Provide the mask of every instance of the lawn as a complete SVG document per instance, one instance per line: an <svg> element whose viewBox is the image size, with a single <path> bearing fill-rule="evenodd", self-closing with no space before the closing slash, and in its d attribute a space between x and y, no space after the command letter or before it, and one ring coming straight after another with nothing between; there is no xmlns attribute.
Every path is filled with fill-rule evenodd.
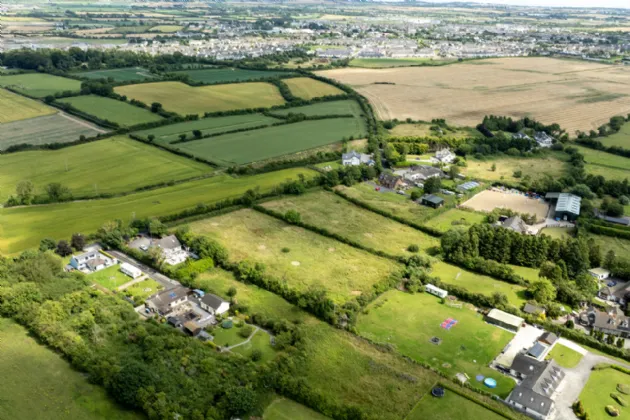
<svg viewBox="0 0 630 420"><path fill-rule="evenodd" d="M233 352L241 355L247 358L250 358L254 350L258 350L261 352L262 356L259 362L264 363L274 359L277 353L271 345L271 336L266 332L259 329L254 334L250 341L231 350Z"/></svg>
<svg viewBox="0 0 630 420"><path fill-rule="evenodd" d="M325 120L307 121L229 134L171 145L177 149L222 165L230 166L265 160L341 141L345 137L353 136L357 138L362 137L365 131L365 125L363 119L353 118L337 118Z"/></svg>
<svg viewBox="0 0 630 420"><path fill-rule="evenodd" d="M582 402L586 411L589 415L589 419L594 420L607 420L611 418L604 409L608 405L614 405L620 409L620 415L615 419L626 420L630 420L630 407L621 407L609 394L616 393L622 395L626 401L630 400L630 396L621 394L616 390L617 384L625 384L630 385L630 376L612 368L607 369L597 370L592 371L587 383L581 393L579 398Z"/></svg>
<svg viewBox="0 0 630 420"><path fill-rule="evenodd" d="M133 299L136 305L140 305L150 296L154 294L163 289L163 286L153 279L148 278L127 288L122 291L123 294ZM132 280L129 276L127 282Z"/></svg>
<svg viewBox="0 0 630 420"><path fill-rule="evenodd" d="M151 28L150 29L151 32L172 33L174 33L184 28L182 27L184 26L172 25L158 25Z"/></svg>
<svg viewBox="0 0 630 420"><path fill-rule="evenodd" d="M576 366L582 359L583 355L574 350L567 347L561 344L556 343L551 352L548 354L547 359L553 359L556 363L562 367L567 368L572 368Z"/></svg>
<svg viewBox="0 0 630 420"><path fill-rule="evenodd" d="M453 59L449 60L442 60L440 59L434 60L430 58L401 58L397 59L393 58L362 58L358 59L356 58L351 60L349 65L352 67L377 68L390 68L395 67L418 66L436 66L454 63L458 60Z"/></svg>
<svg viewBox="0 0 630 420"><path fill-rule="evenodd" d="M267 192L288 179L297 179L298 174L303 174L308 178L316 176L316 172L302 168L295 168L248 177L233 178L226 175L219 175L211 178L183 183L178 185L116 198L37 206L6 208L0 209L0 252L4 254L15 254L29 248L38 246L40 240L44 238L68 238L74 233L80 232L86 234L94 232L106 222L117 219L127 222L135 218L169 215L194 207L201 203L210 204L227 199L239 198L249 189L259 187L261 193Z"/></svg>
<svg viewBox="0 0 630 420"><path fill-rule="evenodd" d="M38 101L33 100L19 95L4 89L0 89L0 124L3 124L15 121L24 120L36 117L53 114L57 112L57 110L47 106Z"/></svg>
<svg viewBox="0 0 630 420"><path fill-rule="evenodd" d="M78 92L81 87L81 82L76 80L42 73L29 73L25 74L0 76L0 87L9 87L27 95L40 98L60 92L69 91Z"/></svg>
<svg viewBox="0 0 630 420"><path fill-rule="evenodd" d="M208 69L201 69L197 70L193 69L173 72L176 74L183 74L188 75L191 81L206 83L217 83L255 80L264 78L285 76L291 73L278 71L269 71L253 70L230 68L212 68Z"/></svg>
<svg viewBox="0 0 630 420"><path fill-rule="evenodd" d="M128 103L105 97L93 95L79 96L59 99L58 102L70 104L79 110L86 113L97 117L103 120L107 120L127 127L135 125L158 121L162 119L160 116L146 109L135 106Z"/></svg>
<svg viewBox="0 0 630 420"><path fill-rule="evenodd" d="M104 269L87 275L87 277L91 282L96 283L110 290L115 291L119 287L133 280L132 278L122 273L119 265L115 265Z"/></svg>
<svg viewBox="0 0 630 420"><path fill-rule="evenodd" d="M474 381L475 376L479 374L495 378L499 384L493 392L505 399L515 384L513 380L491 369L488 365L513 338L513 334L484 322L483 316L467 306L458 309L441 304L439 298L426 293L410 294L393 290L381 295L357 320L357 330L360 335L377 342L391 344L402 354L416 360L427 363L451 376L463 371ZM441 327L442 322L450 318L459 322L448 331ZM429 342L434 336L442 340L438 346Z"/></svg>
<svg viewBox="0 0 630 420"><path fill-rule="evenodd" d="M3 169L0 173L0 200L5 201L8 196L14 193L16 185L23 180L30 180L35 188L35 194L45 194L45 186L52 182L58 182L67 187L77 196L92 196L96 194L130 192L137 188L148 185L186 179L206 174L214 170L211 166L188 159L130 139L125 136L118 136L58 150L40 150L0 155L0 165Z"/></svg>
<svg viewBox="0 0 630 420"><path fill-rule="evenodd" d="M133 133L146 139L150 134L155 136L155 142L165 144L179 139L180 134L186 134L188 138L193 138L193 130L199 130L204 135L214 134L223 132L272 124L280 120L260 114L244 114L231 116L203 118L198 120L190 121L158 127Z"/></svg>
<svg viewBox="0 0 630 420"><path fill-rule="evenodd" d="M395 255L408 256L412 254L407 251L408 246L413 244L418 245L421 250L439 246L439 240L417 230L361 208L330 192L320 191L296 197L288 197L280 200L267 202L262 205L267 208L283 214L290 210L295 210L299 212L303 222L326 229L368 247Z"/></svg>
<svg viewBox="0 0 630 420"><path fill-rule="evenodd" d="M288 225L276 219L252 210L241 210L224 215L192 223L191 228L193 232L209 236L216 239L228 249L231 261L239 261L246 260L265 264L267 272L271 275L282 280L293 289L303 292L312 288L324 289L335 302L343 303L365 292L371 291L373 285L385 280L387 276L399 268L398 264L386 259L377 257L339 242L297 227Z"/></svg>
<svg viewBox="0 0 630 420"><path fill-rule="evenodd" d="M444 232L457 227L461 228L462 227L467 228L474 224L484 223L486 220L486 215L481 213L467 211L456 209L451 209L427 221L424 225L438 230Z"/></svg>
<svg viewBox="0 0 630 420"><path fill-rule="evenodd" d="M442 262L433 263L432 275L439 277L441 281L445 283L462 287L473 293L480 293L489 296L496 292L504 293L507 296L509 303L519 308L525 303L525 288L521 286L494 279L494 278L464 270L456 266Z"/></svg>
<svg viewBox="0 0 630 420"><path fill-rule="evenodd" d="M111 78L116 82L139 81L155 77L147 70L140 67L132 67L130 68L123 68L99 70L77 73L74 74L74 76L91 79Z"/></svg>
<svg viewBox="0 0 630 420"><path fill-rule="evenodd" d="M329 418L303 405L288 399L282 398L278 398L271 403L266 409L263 415L263 420L325 420Z"/></svg>
<svg viewBox="0 0 630 420"><path fill-rule="evenodd" d="M276 86L268 83L246 83L206 86L200 87L192 87L180 82L158 82L115 87L115 92L140 101L150 105L155 102L161 103L165 110L183 115L232 110L251 108L266 108L277 105L281 105L285 102Z"/></svg>
<svg viewBox="0 0 630 420"><path fill-rule="evenodd" d="M543 229L540 233L545 234L555 239L566 239L574 236L575 228L570 228L548 227Z"/></svg>
<svg viewBox="0 0 630 420"><path fill-rule="evenodd" d="M515 182L519 180L513 176L514 172L520 170L522 173L522 177L529 176L533 179L537 179L543 175L549 175L555 178L558 178L566 174L567 167L566 163L553 156L539 158L503 157L488 159L480 161L470 157L467 161L467 167L461 168L463 174L471 178L492 181L504 180ZM496 171L491 170L493 164L496 164Z"/></svg>
<svg viewBox="0 0 630 420"><path fill-rule="evenodd" d="M505 420L505 418L468 399L457 394L447 389L443 398L436 398L429 394L425 395L413 411L409 415L405 420L423 420L427 419L436 420L453 420L457 419L474 420Z"/></svg>
<svg viewBox="0 0 630 420"><path fill-rule="evenodd" d="M0 150L4 150L10 146L24 143L34 145L73 142L79 140L81 135L89 138L105 132L89 124L82 122L74 117L67 118L59 114L53 114L20 121L15 121L4 124L0 124Z"/></svg>
<svg viewBox="0 0 630 420"><path fill-rule="evenodd" d="M0 375L3 379L0 383L0 392L2 399L0 406L0 418L5 419L57 420L68 419L103 420L109 419L132 420L145 418L140 415L124 410L111 401L101 387L91 384L84 375L74 370L69 363L53 351L38 343L25 328L6 318L0 318L0 344L1 352Z"/></svg>
<svg viewBox="0 0 630 420"><path fill-rule="evenodd" d="M588 239L593 238L596 244L600 247L601 251L604 256L611 250L618 256L630 255L630 240L626 239L588 233Z"/></svg>
<svg viewBox="0 0 630 420"><path fill-rule="evenodd" d="M345 94L345 92L334 86L317 80L306 77L298 77L284 80L293 95L299 98L307 100L311 100L311 99L325 96L340 95Z"/></svg>
<svg viewBox="0 0 630 420"><path fill-rule="evenodd" d="M630 178L630 159L620 156L601 151L595 150L588 148L578 146L579 151L584 155L586 163L585 168L586 172L590 174L603 176L607 179L611 180L613 179L622 181L625 179Z"/></svg>
<svg viewBox="0 0 630 420"><path fill-rule="evenodd" d="M630 123L626 123L621 127L620 131L612 135L605 137L597 138L606 146L616 146L628 149L630 149Z"/></svg>
<svg viewBox="0 0 630 420"><path fill-rule="evenodd" d="M295 113L293 114L301 113L308 116L316 116L339 115L345 114L357 117L361 117L363 113L358 103L353 100L340 100L342 101L323 102L310 105L289 108L285 109L273 110L272 113L279 115L287 115L290 113Z"/></svg>

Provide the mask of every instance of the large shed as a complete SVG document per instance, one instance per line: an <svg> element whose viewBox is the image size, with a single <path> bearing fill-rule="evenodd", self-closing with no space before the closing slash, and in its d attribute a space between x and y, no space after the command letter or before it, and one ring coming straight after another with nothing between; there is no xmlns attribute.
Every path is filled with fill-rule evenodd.
<svg viewBox="0 0 630 420"><path fill-rule="evenodd" d="M487 316L487 320L488 322L499 326L512 331L518 331L524 321L523 318L518 317L495 308L490 311Z"/></svg>
<svg viewBox="0 0 630 420"><path fill-rule="evenodd" d="M546 199L551 201L553 206L555 201L555 219L574 221L580 214L581 198L576 195L568 193L548 193L545 197Z"/></svg>

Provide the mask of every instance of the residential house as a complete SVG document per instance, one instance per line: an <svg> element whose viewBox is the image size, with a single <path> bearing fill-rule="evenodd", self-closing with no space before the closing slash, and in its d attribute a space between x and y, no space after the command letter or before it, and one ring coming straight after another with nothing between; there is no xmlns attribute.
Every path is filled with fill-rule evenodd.
<svg viewBox="0 0 630 420"><path fill-rule="evenodd" d="M423 205L434 208L438 208L441 207L444 203L444 199L438 196L432 194L428 194L421 197L420 202Z"/></svg>
<svg viewBox="0 0 630 420"><path fill-rule="evenodd" d="M521 140L532 140L531 137L524 133L519 132L512 135L513 140L514 139Z"/></svg>
<svg viewBox="0 0 630 420"><path fill-rule="evenodd" d="M449 164L453 163L456 158L456 155L452 152L451 152L449 148L445 148L445 149L438 150L435 155L434 159L442 163Z"/></svg>
<svg viewBox="0 0 630 420"><path fill-rule="evenodd" d="M390 189L397 189L402 188L405 184L402 177L394 174L383 172L379 177L379 183L384 187Z"/></svg>
<svg viewBox="0 0 630 420"><path fill-rule="evenodd" d="M214 315L221 315L225 313L229 310L230 303L213 294L207 293L200 299L200 307L210 313Z"/></svg>
<svg viewBox="0 0 630 420"><path fill-rule="evenodd" d="M554 138L550 136L545 132L539 132L535 133L534 139L538 145L540 147L544 148L548 148L552 146L553 144Z"/></svg>
<svg viewBox="0 0 630 420"><path fill-rule="evenodd" d="M540 342L536 342L527 352L526 354L531 357L538 360L542 359L543 357L546 353L549 347L549 346L546 345Z"/></svg>
<svg viewBox="0 0 630 420"><path fill-rule="evenodd" d="M498 309L494 308L488 314L486 318L487 322L494 324L506 329L517 332L525 321L521 318L511 314L505 312Z"/></svg>
<svg viewBox="0 0 630 420"><path fill-rule="evenodd" d="M169 235L158 240L154 240L151 242L151 246L156 246L162 250L162 254L164 258L166 263L170 265L176 265L183 262L187 259L188 255L186 251L182 246L182 245L175 235Z"/></svg>
<svg viewBox="0 0 630 420"><path fill-rule="evenodd" d="M609 334L626 338L630 337L630 318L626 317L622 312L614 309L610 310L610 312L600 311L596 309L592 309L586 313L586 318L588 325L592 327L593 331L600 331L605 334Z"/></svg>
<svg viewBox="0 0 630 420"><path fill-rule="evenodd" d="M611 272L608 270L601 267L597 267L599 268L593 268L588 270L590 275L596 279L600 281L604 280L610 277Z"/></svg>
<svg viewBox="0 0 630 420"><path fill-rule="evenodd" d="M148 298L146 302L146 307L150 310L162 316L166 316L170 314L179 306L188 300L188 296L190 289L181 286L177 286L174 288L162 291Z"/></svg>
<svg viewBox="0 0 630 420"><path fill-rule="evenodd" d="M93 251L89 251L78 255L72 255L70 261L69 266L76 270L82 271L87 273L101 270L115 264L115 260L112 259L99 252L97 249Z"/></svg>
<svg viewBox="0 0 630 420"><path fill-rule="evenodd" d="M506 219L501 225L504 228L523 234L529 233L529 226L524 222L520 216L514 216Z"/></svg>
<svg viewBox="0 0 630 420"><path fill-rule="evenodd" d="M362 164L372 166L376 163L373 159L373 155L367 154L359 153L355 151L350 151L352 152L342 154L342 164L345 166L358 166Z"/></svg>
<svg viewBox="0 0 630 420"><path fill-rule="evenodd" d="M438 178L443 176L443 172L441 169L431 166L421 165L412 167L405 173L404 178L409 181L415 184L419 182L422 183L430 178Z"/></svg>
<svg viewBox="0 0 630 420"><path fill-rule="evenodd" d="M545 308L527 303L526 303L523 308L523 312L532 315L536 315L545 314L546 311Z"/></svg>

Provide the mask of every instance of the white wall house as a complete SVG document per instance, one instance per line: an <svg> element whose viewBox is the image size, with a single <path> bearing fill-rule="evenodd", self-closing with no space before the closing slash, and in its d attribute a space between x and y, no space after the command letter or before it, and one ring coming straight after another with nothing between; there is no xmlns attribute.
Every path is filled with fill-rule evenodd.
<svg viewBox="0 0 630 420"><path fill-rule="evenodd" d="M230 307L230 303L213 294L207 293L200 300L200 304L201 308L212 314L217 315L221 315L227 312Z"/></svg>
<svg viewBox="0 0 630 420"><path fill-rule="evenodd" d="M350 152L342 154L342 164L345 166L358 166L364 164L371 166L375 163L372 157L372 155L359 153L355 151Z"/></svg>

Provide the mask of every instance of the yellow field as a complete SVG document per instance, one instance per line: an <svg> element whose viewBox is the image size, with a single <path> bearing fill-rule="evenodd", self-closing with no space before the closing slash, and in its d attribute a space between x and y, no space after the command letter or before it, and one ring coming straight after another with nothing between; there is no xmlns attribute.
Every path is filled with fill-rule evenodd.
<svg viewBox="0 0 630 420"><path fill-rule="evenodd" d="M120 86L115 88L116 93L141 101L148 105L157 102L162 104L165 110L184 115L249 108L268 107L284 104L284 100L275 86L267 83L247 83L231 84L196 87L192 87L180 82L159 82L153 83Z"/></svg>
<svg viewBox="0 0 630 420"><path fill-rule="evenodd" d="M298 78L286 79L284 81L289 87L293 95L302 99L309 100L318 97L343 94L344 92L334 86L306 77L302 77Z"/></svg>
<svg viewBox="0 0 630 420"><path fill-rule="evenodd" d="M545 58L503 58L439 67L417 67L382 69L347 68L318 72L319 74L353 86L371 101L381 119L403 119L410 118L428 121L435 118L444 118L451 123L464 126L476 126L486 114L505 115L516 117L531 116L547 124L556 122L569 131L595 129L608 121L611 116L630 113L630 69L623 67L582 61ZM377 82L390 82L396 85L373 84Z"/></svg>
<svg viewBox="0 0 630 420"><path fill-rule="evenodd" d="M49 107L37 101L13 93L4 89L0 89L0 123L4 123L32 118L47 115L53 114L57 112L54 108Z"/></svg>
<svg viewBox="0 0 630 420"><path fill-rule="evenodd" d="M169 33L173 33L183 29L183 26L173 25L159 25L151 28L150 31L156 32Z"/></svg>

